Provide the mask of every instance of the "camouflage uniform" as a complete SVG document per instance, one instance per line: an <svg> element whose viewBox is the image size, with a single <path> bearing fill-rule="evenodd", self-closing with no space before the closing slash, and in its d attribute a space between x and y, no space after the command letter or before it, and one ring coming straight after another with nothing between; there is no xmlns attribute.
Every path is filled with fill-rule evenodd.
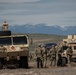
<svg viewBox="0 0 76 75"><path fill-rule="evenodd" d="M49 53L51 57L51 66L56 66L56 52L57 54L56 49L53 45L52 47L49 52Z"/></svg>
<svg viewBox="0 0 76 75"><path fill-rule="evenodd" d="M70 46L69 46L67 50L67 54L68 66L71 66L71 61L73 52Z"/></svg>
<svg viewBox="0 0 76 75"><path fill-rule="evenodd" d="M62 66L62 54L61 56L62 52L62 49L59 45L57 48L57 66Z"/></svg>
<svg viewBox="0 0 76 75"><path fill-rule="evenodd" d="M42 51L41 47L38 47L35 52L37 60L37 68L41 67L42 68L43 68L42 57Z"/></svg>
<svg viewBox="0 0 76 75"><path fill-rule="evenodd" d="M47 61L47 51L46 47L42 47L42 51L43 63L43 67L46 67Z"/></svg>

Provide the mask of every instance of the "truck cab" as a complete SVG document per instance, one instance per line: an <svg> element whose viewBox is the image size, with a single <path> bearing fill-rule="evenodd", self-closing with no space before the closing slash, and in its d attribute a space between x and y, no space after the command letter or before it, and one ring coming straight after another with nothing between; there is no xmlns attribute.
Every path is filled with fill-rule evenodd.
<svg viewBox="0 0 76 75"><path fill-rule="evenodd" d="M10 31L6 29L8 28L4 27L2 31L0 31L0 69L4 67L15 67L28 68L28 64L29 50L29 39L28 35L20 35L16 34L16 35L11 34L11 31ZM5 24L4 24L4 26L7 26Z"/></svg>

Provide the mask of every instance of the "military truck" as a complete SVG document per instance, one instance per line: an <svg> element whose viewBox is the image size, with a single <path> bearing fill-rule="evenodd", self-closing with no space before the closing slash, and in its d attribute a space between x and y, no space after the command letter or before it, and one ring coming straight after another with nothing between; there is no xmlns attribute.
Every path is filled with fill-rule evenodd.
<svg viewBox="0 0 76 75"><path fill-rule="evenodd" d="M68 34L67 39L63 39L63 43L62 50L63 50L62 55L62 60L64 62L62 62L64 66L67 62L67 56L66 51L69 45L72 49L73 51L72 61L76 62L76 35L69 35Z"/></svg>
<svg viewBox="0 0 76 75"><path fill-rule="evenodd" d="M8 24L6 22L5 20L2 26L2 31L0 31L0 69L4 68L7 67L5 68L9 67L13 67L18 68L16 67L20 68L18 67L24 68L28 68L28 63L29 49L29 37L26 35L15 35L11 34L11 32L12 31L8 30Z"/></svg>

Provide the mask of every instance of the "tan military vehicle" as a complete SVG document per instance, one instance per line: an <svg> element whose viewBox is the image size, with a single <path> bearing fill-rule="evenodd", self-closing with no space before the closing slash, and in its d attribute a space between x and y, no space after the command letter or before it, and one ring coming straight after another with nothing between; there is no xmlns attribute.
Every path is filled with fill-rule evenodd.
<svg viewBox="0 0 76 75"><path fill-rule="evenodd" d="M72 46L71 47L73 51L72 61L75 61L76 63L76 35L69 35L68 34L67 39L63 39L63 44L62 48L63 52L62 51L63 62L64 60L63 64L66 64L67 60L66 48L67 50L68 46Z"/></svg>
<svg viewBox="0 0 76 75"><path fill-rule="evenodd" d="M1 31L0 32L0 69L6 67L15 67L28 68L28 63L29 49L29 39L27 35L11 35L11 31L10 31L6 28L9 28L5 26L8 26L4 24L3 28L2 26L3 30Z"/></svg>

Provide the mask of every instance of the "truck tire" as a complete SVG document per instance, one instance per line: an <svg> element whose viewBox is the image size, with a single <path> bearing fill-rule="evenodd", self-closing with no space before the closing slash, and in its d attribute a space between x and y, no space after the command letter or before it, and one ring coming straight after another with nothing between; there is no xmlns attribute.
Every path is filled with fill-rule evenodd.
<svg viewBox="0 0 76 75"><path fill-rule="evenodd" d="M57 66L62 66L62 59L58 59L57 64Z"/></svg>
<svg viewBox="0 0 76 75"><path fill-rule="evenodd" d="M2 69L2 64L0 60L0 69Z"/></svg>
<svg viewBox="0 0 76 75"><path fill-rule="evenodd" d="M62 66L66 66L67 62L67 60L64 56L62 59Z"/></svg>
<svg viewBox="0 0 76 75"><path fill-rule="evenodd" d="M24 56L23 63L23 68L26 68L27 70L28 66L28 60L27 55L25 58Z"/></svg>
<svg viewBox="0 0 76 75"><path fill-rule="evenodd" d="M0 31L0 36L10 36L11 35L11 31L9 30L7 31Z"/></svg>
<svg viewBox="0 0 76 75"><path fill-rule="evenodd" d="M28 66L28 57L27 56L25 57L26 56L20 58L20 64L19 64L21 68L26 68L27 70Z"/></svg>
<svg viewBox="0 0 76 75"><path fill-rule="evenodd" d="M62 58L61 54L58 54L58 57L57 66L62 66Z"/></svg>
<svg viewBox="0 0 76 75"><path fill-rule="evenodd" d="M28 57L26 55L25 60L26 60L25 63L25 67L27 70L28 66Z"/></svg>

